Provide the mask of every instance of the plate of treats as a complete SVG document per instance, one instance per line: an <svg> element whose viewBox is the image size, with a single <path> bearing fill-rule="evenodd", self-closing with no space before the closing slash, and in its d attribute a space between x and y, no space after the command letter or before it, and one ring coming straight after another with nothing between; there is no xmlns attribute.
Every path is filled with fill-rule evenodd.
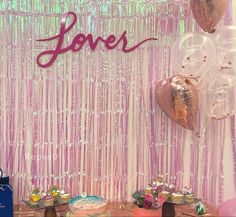
<svg viewBox="0 0 236 217"><path fill-rule="evenodd" d="M185 187L183 191L177 192L172 192L164 191L160 193L162 196L163 194L166 199L166 203L167 202L179 205L183 205L196 203L202 200L198 199L197 199L190 188Z"/></svg>

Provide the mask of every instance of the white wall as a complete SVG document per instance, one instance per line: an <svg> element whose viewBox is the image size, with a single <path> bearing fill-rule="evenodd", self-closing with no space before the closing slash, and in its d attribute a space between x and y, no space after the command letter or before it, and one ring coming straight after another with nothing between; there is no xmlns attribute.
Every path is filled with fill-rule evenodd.
<svg viewBox="0 0 236 217"><path fill-rule="evenodd" d="M234 0L233 1L233 14L234 16L233 17L234 25L236 25L236 1Z"/></svg>

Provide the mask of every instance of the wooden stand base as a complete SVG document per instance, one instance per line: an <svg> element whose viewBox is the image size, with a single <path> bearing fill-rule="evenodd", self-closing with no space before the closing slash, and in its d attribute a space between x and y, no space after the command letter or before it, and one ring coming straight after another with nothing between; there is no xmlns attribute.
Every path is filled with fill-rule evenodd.
<svg viewBox="0 0 236 217"><path fill-rule="evenodd" d="M57 217L56 211L55 207L48 207L50 208L46 208L44 215L44 217Z"/></svg>
<svg viewBox="0 0 236 217"><path fill-rule="evenodd" d="M172 203L164 202L162 208L162 217L175 217L175 211L174 204Z"/></svg>

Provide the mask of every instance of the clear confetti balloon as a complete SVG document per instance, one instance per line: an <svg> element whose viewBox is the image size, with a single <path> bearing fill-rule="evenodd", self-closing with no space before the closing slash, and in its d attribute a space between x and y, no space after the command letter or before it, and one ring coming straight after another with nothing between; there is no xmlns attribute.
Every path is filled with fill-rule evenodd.
<svg viewBox="0 0 236 217"><path fill-rule="evenodd" d="M236 26L224 26L217 31L216 34L215 38L217 50L217 61L216 61L219 71L226 73L235 74L235 64L234 64L236 60Z"/></svg>
<svg viewBox="0 0 236 217"><path fill-rule="evenodd" d="M208 117L210 117L216 119L224 119L235 114L236 110L236 102L235 104L236 96L236 77L228 74L216 74L212 79L211 77L209 84L207 93L208 97L208 106L207 113Z"/></svg>
<svg viewBox="0 0 236 217"><path fill-rule="evenodd" d="M190 79L191 79L192 83L198 87L200 87L206 76L208 72L214 70L214 64L216 57L216 48L213 40L204 33L187 33L175 41L175 42L172 48L171 57L171 71L175 74L179 74L185 76Z"/></svg>

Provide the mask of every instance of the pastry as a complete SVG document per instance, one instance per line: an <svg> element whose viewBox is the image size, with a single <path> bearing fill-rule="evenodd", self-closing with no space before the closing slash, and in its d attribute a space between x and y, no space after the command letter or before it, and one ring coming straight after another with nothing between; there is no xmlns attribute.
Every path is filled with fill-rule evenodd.
<svg viewBox="0 0 236 217"><path fill-rule="evenodd" d="M182 192L183 192L184 195L187 195L192 193L192 189L187 187L185 187Z"/></svg>
<svg viewBox="0 0 236 217"><path fill-rule="evenodd" d="M152 194L153 187L152 189L152 187L148 185L149 186L145 186L144 189L144 194L147 195Z"/></svg>
<svg viewBox="0 0 236 217"><path fill-rule="evenodd" d="M156 186L162 186L166 183L164 183L164 179L160 177L159 177L153 181L153 185Z"/></svg>
<svg viewBox="0 0 236 217"><path fill-rule="evenodd" d="M41 199L39 194L31 194L30 197L30 204L34 206L38 205L38 204Z"/></svg>
<svg viewBox="0 0 236 217"><path fill-rule="evenodd" d="M51 193L54 199L54 202L58 201L59 197L59 192L60 194L59 188L56 186L51 186L48 191L48 193Z"/></svg>
<svg viewBox="0 0 236 217"><path fill-rule="evenodd" d="M161 197L166 200L167 200L170 195L171 194L167 191L165 190L159 193L160 198Z"/></svg>
<svg viewBox="0 0 236 217"><path fill-rule="evenodd" d="M193 203L195 198L193 192L192 194L192 189L190 188L185 187L183 190L183 195L184 193L186 203Z"/></svg>
<svg viewBox="0 0 236 217"><path fill-rule="evenodd" d="M171 198L173 203L177 203L178 204L182 202L183 202L184 195L181 193L172 193Z"/></svg>
<svg viewBox="0 0 236 217"><path fill-rule="evenodd" d="M38 188L34 188L31 193L29 197L30 201L30 204L34 206L38 205L38 204L41 199L40 192Z"/></svg>
<svg viewBox="0 0 236 217"><path fill-rule="evenodd" d="M48 195L45 195L42 199L44 206L53 206L54 200L53 196L50 194L46 194Z"/></svg>
<svg viewBox="0 0 236 217"><path fill-rule="evenodd" d="M63 203L67 203L69 201L70 197L70 193L65 193L63 189L60 193L61 202Z"/></svg>
<svg viewBox="0 0 236 217"><path fill-rule="evenodd" d="M174 193L175 191L175 186L172 184L170 184L168 188L168 189L170 193Z"/></svg>
<svg viewBox="0 0 236 217"><path fill-rule="evenodd" d="M185 194L186 203L193 203L195 198L194 195L195 194L187 194L186 196Z"/></svg>
<svg viewBox="0 0 236 217"><path fill-rule="evenodd" d="M164 190L168 191L169 193L173 193L177 190L175 190L175 186L172 184L165 183Z"/></svg>

